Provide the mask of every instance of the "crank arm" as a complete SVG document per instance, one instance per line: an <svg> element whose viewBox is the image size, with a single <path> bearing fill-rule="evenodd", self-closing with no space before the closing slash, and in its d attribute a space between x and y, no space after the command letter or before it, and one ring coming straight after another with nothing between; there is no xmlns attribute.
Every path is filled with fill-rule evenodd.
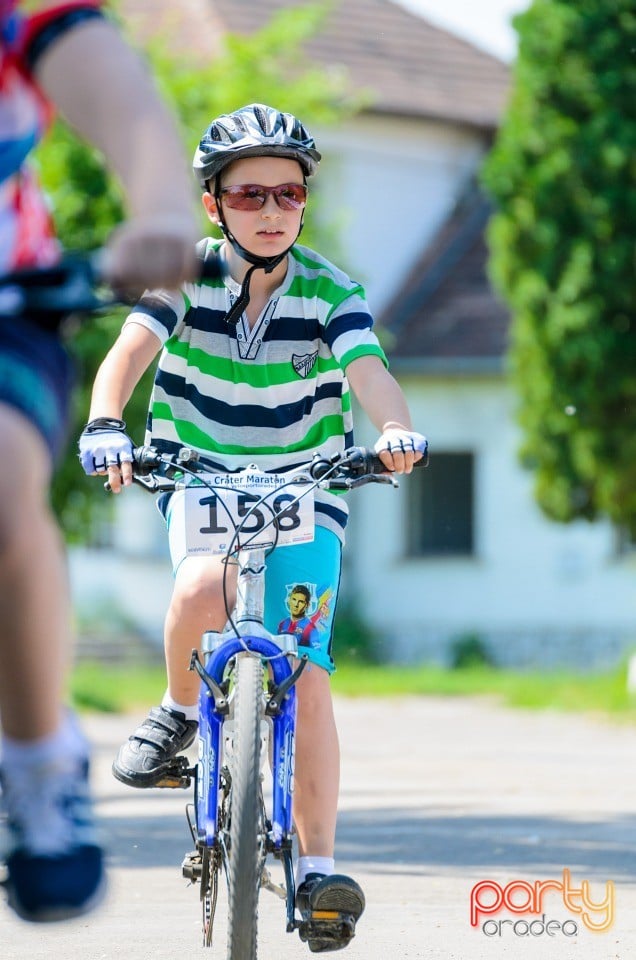
<svg viewBox="0 0 636 960"><path fill-rule="evenodd" d="M269 872L265 867L263 867L260 882L260 886L268 890L273 893L281 899L286 901L287 893L284 884L278 884L273 881Z"/></svg>

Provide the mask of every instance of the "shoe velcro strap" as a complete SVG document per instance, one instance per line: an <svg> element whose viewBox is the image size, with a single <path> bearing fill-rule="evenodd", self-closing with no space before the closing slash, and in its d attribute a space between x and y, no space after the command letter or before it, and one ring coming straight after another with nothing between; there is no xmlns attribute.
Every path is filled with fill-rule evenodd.
<svg viewBox="0 0 636 960"><path fill-rule="evenodd" d="M164 747L172 741L172 736L182 737L187 730L187 723L178 719L166 711L159 708L152 708L149 716L130 738L147 742L160 747Z"/></svg>

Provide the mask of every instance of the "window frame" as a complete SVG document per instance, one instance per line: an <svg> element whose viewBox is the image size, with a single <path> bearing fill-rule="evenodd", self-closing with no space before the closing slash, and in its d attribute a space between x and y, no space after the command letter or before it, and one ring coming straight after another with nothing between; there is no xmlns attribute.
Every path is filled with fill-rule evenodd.
<svg viewBox="0 0 636 960"><path fill-rule="evenodd" d="M429 467L414 472L409 479L405 509L405 555L408 560L440 560L471 559L476 557L476 488L477 458L474 450L464 449L436 451L431 453ZM463 502L460 535L451 538L444 544L444 520L429 523L428 530L423 525L426 509L433 516L432 501L436 494L434 484L448 490L454 485L457 491L465 498ZM455 460L455 477L440 472L434 480L436 463L438 470L446 463L450 465L451 459ZM457 471L464 469L464 476L460 476ZM425 544L428 531L429 543Z"/></svg>

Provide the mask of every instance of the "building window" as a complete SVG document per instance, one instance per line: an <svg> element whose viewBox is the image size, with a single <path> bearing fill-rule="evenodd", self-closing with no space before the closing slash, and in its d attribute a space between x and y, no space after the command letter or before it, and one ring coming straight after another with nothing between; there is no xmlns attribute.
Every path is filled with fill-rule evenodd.
<svg viewBox="0 0 636 960"><path fill-rule="evenodd" d="M432 453L428 467L414 472L408 479L407 547L409 556L465 556L474 554L474 457L472 453Z"/></svg>

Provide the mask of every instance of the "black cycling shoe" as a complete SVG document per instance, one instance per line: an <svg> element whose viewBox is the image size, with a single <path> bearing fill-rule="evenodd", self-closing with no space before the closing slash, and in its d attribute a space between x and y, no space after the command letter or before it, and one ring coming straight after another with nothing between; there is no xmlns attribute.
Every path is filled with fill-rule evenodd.
<svg viewBox="0 0 636 960"><path fill-rule="evenodd" d="M362 889L352 878L338 874L327 876L311 872L296 890L296 906L303 918L298 930L301 940L306 941L311 952L322 952L338 950L346 947L355 934L355 926L365 907L365 898Z"/></svg>
<svg viewBox="0 0 636 960"><path fill-rule="evenodd" d="M187 721L183 713L175 711L159 706L151 709L148 717L129 739L120 749L112 768L113 774L117 779L130 786L141 788L157 786L170 775L177 755L189 747L196 736L198 725L197 721Z"/></svg>

